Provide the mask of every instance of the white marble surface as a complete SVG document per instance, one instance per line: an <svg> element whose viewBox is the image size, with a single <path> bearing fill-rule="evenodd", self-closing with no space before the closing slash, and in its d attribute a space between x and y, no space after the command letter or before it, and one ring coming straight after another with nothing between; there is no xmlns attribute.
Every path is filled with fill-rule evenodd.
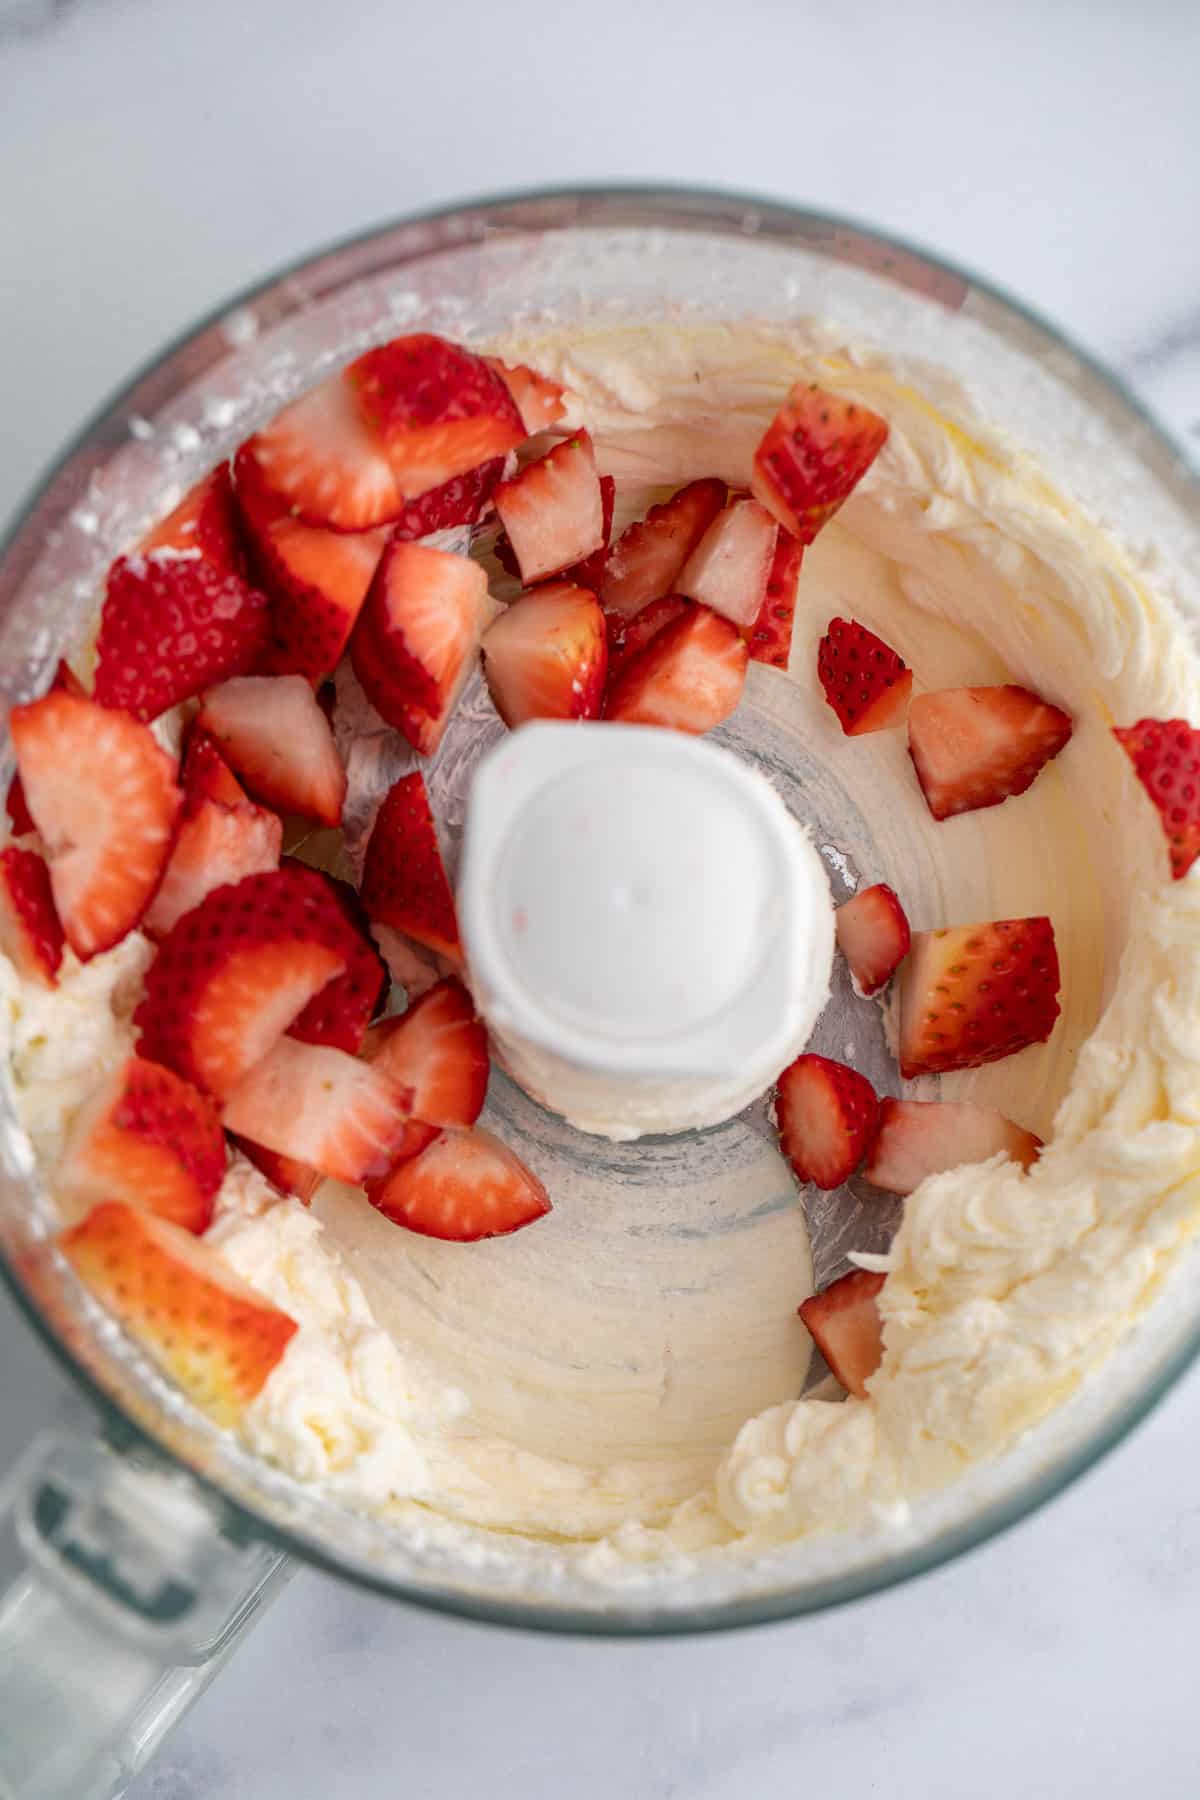
<svg viewBox="0 0 1200 1800"><path fill-rule="evenodd" d="M5 227L0 294L4 372L0 513L5 513L76 422L147 352L225 294L314 245L387 216L485 190L580 179L658 177L754 189L846 211L924 241L1022 293L1122 370L1200 454L1199 10L1184 0L1011 0L1007 6L772 0L547 5L545 0L442 0L438 6L284 0L181 6L148 0L0 0L0 165ZM629 1644L541 1640L437 1620L302 1573L133 1790L139 1800L287 1800L308 1795L666 1800L771 1800L801 1791L910 1800L1195 1798L1193 1638L1200 1607L1200 1496L1195 1481L1200 1375L1191 1376L1126 1446L1040 1516L954 1567L835 1616L706 1641ZM71 1409L67 1385L0 1300L0 1468L12 1459L38 1423Z"/></svg>

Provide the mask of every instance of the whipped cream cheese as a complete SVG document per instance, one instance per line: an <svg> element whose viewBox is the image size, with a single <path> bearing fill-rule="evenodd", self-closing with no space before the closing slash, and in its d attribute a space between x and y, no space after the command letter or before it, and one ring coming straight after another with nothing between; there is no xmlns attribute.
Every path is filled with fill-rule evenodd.
<svg viewBox="0 0 1200 1800"><path fill-rule="evenodd" d="M632 1236L578 1281L561 1282L586 1190L555 1195L556 1211L535 1233L469 1248L407 1238L348 1191L326 1183L310 1213L273 1193L240 1161L230 1170L211 1238L241 1275L289 1311L302 1327L241 1427L246 1443L294 1474L403 1522L415 1508L472 1526L578 1542L597 1581L655 1558L752 1550L808 1533L896 1524L910 1502L1003 1448L1095 1373L1160 1283L1171 1255L1200 1225L1200 871L1172 884L1159 825L1109 727L1145 716L1200 718L1200 672L1180 618L1120 546L933 371L917 385L874 354L830 350L803 334L685 325L512 337L490 347L566 382L572 424L587 424L618 487L618 527L664 490L704 474L746 485L753 448L790 383L803 378L854 397L888 418L891 437L865 481L805 555L791 667L819 744L860 805L876 878L896 886L916 928L1042 912L1053 918L1063 971L1062 1017L1049 1042L987 1068L909 1085L914 1097L970 1098L999 1107L1049 1141L1028 1175L999 1160L929 1179L909 1199L889 1254L860 1260L883 1270L884 1361L863 1400L800 1399L808 1351L793 1309L812 1287L802 1228L770 1249L697 1235L704 1278L728 1294L719 1354L690 1361L673 1338L674 1255ZM1073 742L1020 800L936 825L919 801L901 732L845 740L813 682L816 643L834 612L859 619L902 653L922 689L1002 681L1024 682L1073 713ZM137 935L44 995L2 977L0 1013L8 1027L19 1109L43 1159L91 1078L128 1045L128 1011L150 949ZM751 683L780 681L776 672L752 668Z"/></svg>

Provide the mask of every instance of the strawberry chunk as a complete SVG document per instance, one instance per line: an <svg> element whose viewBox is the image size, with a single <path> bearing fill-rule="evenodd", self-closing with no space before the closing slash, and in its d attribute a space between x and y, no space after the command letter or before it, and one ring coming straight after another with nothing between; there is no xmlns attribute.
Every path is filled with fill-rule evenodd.
<svg viewBox="0 0 1200 1800"><path fill-rule="evenodd" d="M193 729L184 760L181 822L161 883L141 925L150 937L159 938L217 887L240 880L247 875L272 870L279 866L283 827L277 815L250 802L207 731Z"/></svg>
<svg viewBox="0 0 1200 1800"><path fill-rule="evenodd" d="M208 1099L171 1070L134 1055L101 1085L74 1119L53 1177L54 1192L76 1218L98 1200L115 1199L144 1208L190 1232L202 1233L211 1222L215 1196L226 1173L226 1143L220 1120Z"/></svg>
<svg viewBox="0 0 1200 1800"><path fill-rule="evenodd" d="M402 513L391 528L391 535L399 541L419 540L433 533L476 523L488 507L504 472L505 457L497 456L408 501Z"/></svg>
<svg viewBox="0 0 1200 1800"><path fill-rule="evenodd" d="M678 578L678 591L704 604L747 631L754 623L762 609L773 564L779 527L769 512L751 497L732 501L714 520L692 552Z"/></svg>
<svg viewBox="0 0 1200 1800"><path fill-rule="evenodd" d="M616 722L653 725L699 735L715 727L735 712L744 687L748 657L747 647L734 625L703 607L692 605L688 612L660 630L640 653L628 661L609 691L605 715Z"/></svg>
<svg viewBox="0 0 1200 1800"><path fill-rule="evenodd" d="M1070 716L1022 686L1004 685L938 691L912 699L908 720L910 756L931 814L938 821L962 812L994 806L1027 790L1045 765L1065 747L1073 730Z"/></svg>
<svg viewBox="0 0 1200 1800"><path fill-rule="evenodd" d="M405 505L383 443L364 415L345 369L318 384L280 412L240 448L236 460L240 483L248 467L256 484L275 497L286 511L308 524L348 532L370 531L398 517Z"/></svg>
<svg viewBox="0 0 1200 1800"><path fill-rule="evenodd" d="M607 680L610 692L623 668L645 648L664 627L692 610L693 603L679 595L671 594L652 601L630 618L616 612L605 614L608 642L608 661Z"/></svg>
<svg viewBox="0 0 1200 1800"><path fill-rule="evenodd" d="M912 674L897 653L860 623L834 617L818 647L818 674L827 701L837 715L845 734L857 736L902 725L911 694Z"/></svg>
<svg viewBox="0 0 1200 1800"><path fill-rule="evenodd" d="M555 447L497 487L493 500L518 564L521 580L526 586L563 571L601 549L605 542L602 498L591 437L584 431Z"/></svg>
<svg viewBox="0 0 1200 1800"><path fill-rule="evenodd" d="M165 868L182 799L173 759L159 747L148 727L123 712L108 709L85 698L59 691L11 711L10 728L29 811L45 843L55 906L69 944L82 960L114 946L137 924L152 899Z"/></svg>
<svg viewBox="0 0 1200 1800"><path fill-rule="evenodd" d="M397 1167L381 1180L367 1184L367 1196L373 1206L392 1222L422 1235L464 1243L512 1233L549 1213L552 1205L541 1182L501 1140L480 1128L442 1132L421 1154Z"/></svg>
<svg viewBox="0 0 1200 1800"><path fill-rule="evenodd" d="M20 977L46 987L55 986L63 955L64 933L55 908L48 868L43 858L31 850L10 844L0 851L0 950L9 957Z"/></svg>
<svg viewBox="0 0 1200 1800"><path fill-rule="evenodd" d="M355 1185L388 1169L411 1116L411 1094L382 1071L332 1046L307 1044L283 1036L263 1060L253 1066L225 1098L222 1114L226 1129L334 1179Z"/></svg>
<svg viewBox="0 0 1200 1800"><path fill-rule="evenodd" d="M487 580L484 571L468 558L420 544L390 540L373 582L351 643L352 666L368 699L386 722L401 731L422 755L435 750L458 697L473 668L487 611Z"/></svg>
<svg viewBox="0 0 1200 1800"><path fill-rule="evenodd" d="M667 501L651 508L644 520L630 524L608 555L600 596L606 612L632 618L648 604L674 591L689 557L725 505L727 492L724 482L709 477L686 485Z"/></svg>
<svg viewBox="0 0 1200 1800"><path fill-rule="evenodd" d="M611 476L601 475L599 481L601 498L603 539L600 547L589 556L571 566L563 572L565 579L598 595L603 584L608 555L615 504L615 481Z"/></svg>
<svg viewBox="0 0 1200 1800"><path fill-rule="evenodd" d="M798 584L805 547L781 529L777 536L775 551L761 608L746 634L751 659L786 671L789 664Z"/></svg>
<svg viewBox="0 0 1200 1800"><path fill-rule="evenodd" d="M140 1054L171 1068L205 1092L220 1099L271 1049L312 999L360 953L360 937L320 874L296 863L215 890L180 919L164 939L147 974L145 995L134 1017L141 1034Z"/></svg>
<svg viewBox="0 0 1200 1800"><path fill-rule="evenodd" d="M1053 926L1046 916L964 925L915 934L902 981L899 1032L900 1073L908 1080L920 1075L974 1067L1007 1057L1048 1038L1060 1011L1057 996L1060 978Z"/></svg>
<svg viewBox="0 0 1200 1800"><path fill-rule="evenodd" d="M855 1397L866 1398L866 1383L879 1367L883 1356L882 1322L878 1307L878 1295L885 1282L885 1275L856 1268L801 1305L799 1315L836 1379Z"/></svg>
<svg viewBox="0 0 1200 1800"><path fill-rule="evenodd" d="M216 1252L184 1230L140 1208L108 1200L60 1236L59 1247L82 1281L190 1397L224 1427L235 1425L281 1359L297 1327L295 1322L235 1276Z"/></svg>
<svg viewBox="0 0 1200 1800"><path fill-rule="evenodd" d="M751 488L757 498L802 545L809 545L858 484L888 438L887 422L859 403L800 382L793 387L755 452Z"/></svg>
<svg viewBox="0 0 1200 1800"><path fill-rule="evenodd" d="M565 582L549 583L525 593L494 622L483 638L484 667L490 693L499 715L511 729L536 718L565 720L597 718L602 709L607 663L607 632L599 602L589 590Z"/></svg>
<svg viewBox="0 0 1200 1800"><path fill-rule="evenodd" d="M308 1206L324 1178L319 1171L247 1139L242 1139L231 1134L232 1141L247 1159L254 1164L279 1193L295 1197Z"/></svg>
<svg viewBox="0 0 1200 1800"><path fill-rule="evenodd" d="M1183 720L1160 721L1146 718L1127 728L1114 728L1114 734L1132 762L1139 781L1157 809L1168 844L1173 878L1178 880L1186 874L1200 853L1200 733Z"/></svg>
<svg viewBox="0 0 1200 1800"><path fill-rule="evenodd" d="M227 466L223 466L195 488L131 556L117 559L109 570L96 650L94 699L148 721L215 682L253 670L264 652L270 632L270 605L266 594L246 581Z"/></svg>
<svg viewBox="0 0 1200 1800"><path fill-rule="evenodd" d="M1000 1154L1026 1168L1038 1157L1043 1141L995 1109L970 1102L918 1102L886 1098L881 1102L879 1130L864 1169L864 1177L874 1185L902 1196L912 1193L925 1178L969 1164L982 1162Z"/></svg>
<svg viewBox="0 0 1200 1800"><path fill-rule="evenodd" d="M827 1190L839 1186L855 1171L870 1145L877 1127L878 1103L872 1084L860 1073L844 1065L810 1052L800 1055L779 1077L776 1114L782 1150L799 1179Z"/></svg>
<svg viewBox="0 0 1200 1800"><path fill-rule="evenodd" d="M890 886L880 883L866 888L836 910L835 923L837 942L849 966L855 991L869 997L885 986L909 951L911 940L909 923L898 897Z"/></svg>
<svg viewBox="0 0 1200 1800"><path fill-rule="evenodd" d="M444 867L423 776L418 771L397 781L382 802L366 849L360 894L372 924L391 927L439 954L461 961L461 946L453 897Z"/></svg>
<svg viewBox="0 0 1200 1800"><path fill-rule="evenodd" d="M500 375L484 359L431 333L401 337L368 352L351 364L345 373L371 426L383 445L399 492L409 500L516 448L528 435L515 402Z"/></svg>
<svg viewBox="0 0 1200 1800"><path fill-rule="evenodd" d="M6 802L6 807L13 835L19 837L37 830L29 812L19 771L11 777ZM48 692L64 692L87 698L85 690L64 659L60 659Z"/></svg>
<svg viewBox="0 0 1200 1800"><path fill-rule="evenodd" d="M414 1002L402 1016L382 1021L369 1032L362 1052L366 1059L412 1093L412 1111L417 1118L439 1127L474 1125L484 1104L490 1068L486 1030L476 1015L472 999L460 981L453 978L443 980Z"/></svg>
<svg viewBox="0 0 1200 1800"><path fill-rule="evenodd" d="M237 461L237 496L256 579L271 599L270 642L258 664L258 673L296 673L315 681L335 670L344 652L386 542L386 529L347 534L307 524L287 511L285 503L262 487L255 462L242 450Z"/></svg>
<svg viewBox="0 0 1200 1800"><path fill-rule="evenodd" d="M519 411L526 434L531 436L560 422L565 413L564 390L561 384L523 364L512 365L495 358L484 358L490 367L501 377Z"/></svg>
<svg viewBox="0 0 1200 1800"><path fill-rule="evenodd" d="M291 1026L288 1035L303 1042L331 1046L352 1054L359 1052L367 1028L381 1002L389 975L381 955L370 937L367 917L355 888L321 870L319 874L356 936L352 950L348 942L345 972L332 980L310 1001Z"/></svg>
<svg viewBox="0 0 1200 1800"><path fill-rule="evenodd" d="M222 684L206 693L198 723L213 735L226 758L254 795L277 810L299 814L331 827L340 824L347 782L329 722L307 681L297 674L274 677L243 677Z"/></svg>
<svg viewBox="0 0 1200 1800"><path fill-rule="evenodd" d="M435 956L389 926L372 923L371 934L383 957L392 982L404 989L409 1004L434 987L441 977Z"/></svg>

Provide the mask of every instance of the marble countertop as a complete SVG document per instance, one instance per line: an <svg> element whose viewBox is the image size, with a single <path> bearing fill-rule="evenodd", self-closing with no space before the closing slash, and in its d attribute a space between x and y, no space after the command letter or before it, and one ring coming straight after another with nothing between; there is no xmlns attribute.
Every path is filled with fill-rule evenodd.
<svg viewBox="0 0 1200 1800"><path fill-rule="evenodd" d="M4 430L0 435L0 514L6 515L76 423L144 356L217 300L309 248L386 217L487 190L582 180L655 178L752 189L844 211L926 243L1021 293L1124 374L1200 458L1199 10L1170 0L886 6L858 0L832 5L609 0L603 14L537 0L445 0L436 8L282 0L172 7L145 0L0 0L0 166L4 171ZM1191 1374L1127 1443L1043 1513L953 1567L829 1617L709 1640L625 1644L526 1637L421 1615L303 1570L131 1791L137 1800L287 1800L297 1796L571 1796L573 1800L771 1800L801 1791L907 1800L1194 1797L1192 1633L1200 1613L1200 1494L1195 1481L1200 1373ZM0 1470L40 1425L76 1407L66 1383L0 1298Z"/></svg>

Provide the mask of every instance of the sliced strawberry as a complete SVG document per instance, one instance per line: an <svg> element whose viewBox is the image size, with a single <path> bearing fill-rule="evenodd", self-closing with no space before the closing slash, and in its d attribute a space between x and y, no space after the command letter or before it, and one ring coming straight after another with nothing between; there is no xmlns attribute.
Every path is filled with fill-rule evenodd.
<svg viewBox="0 0 1200 1800"><path fill-rule="evenodd" d="M293 1196L308 1206L324 1178L320 1172L304 1164L248 1140L232 1136L231 1141L280 1193Z"/></svg>
<svg viewBox="0 0 1200 1800"><path fill-rule="evenodd" d="M800 382L793 387L755 452L751 487L756 497L802 545L809 545L857 485L888 439L887 422L861 404Z"/></svg>
<svg viewBox="0 0 1200 1800"><path fill-rule="evenodd" d="M651 508L644 519L630 525L609 553L600 594L606 612L631 618L651 602L674 591L687 560L725 504L728 491L723 481L711 478L694 481L678 491L671 499Z"/></svg>
<svg viewBox="0 0 1200 1800"><path fill-rule="evenodd" d="M776 1111L781 1147L800 1180L832 1190L848 1179L862 1160L875 1134L879 1106L872 1084L857 1071L819 1055L808 1053L800 1055L779 1077Z"/></svg>
<svg viewBox="0 0 1200 1800"><path fill-rule="evenodd" d="M484 358L490 367L501 377L519 411L526 434L531 436L560 422L565 413L564 390L560 383L522 364L512 365L495 358Z"/></svg>
<svg viewBox="0 0 1200 1800"><path fill-rule="evenodd" d="M194 909L182 917L164 939L147 974L145 996L134 1017L141 1034L140 1054L170 1068L220 1100L290 1027L308 1003L360 953L360 937L319 873L294 863L213 891Z"/></svg>
<svg viewBox="0 0 1200 1800"><path fill-rule="evenodd" d="M334 1047L302 1043L283 1036L263 1060L254 1065L225 1098L222 1114L226 1129L334 1179L356 1184L389 1168L411 1117L411 1094L382 1071Z"/></svg>
<svg viewBox="0 0 1200 1800"><path fill-rule="evenodd" d="M372 428L382 440L399 493L410 500L516 448L528 435L515 402L500 375L484 359L431 333L401 337L366 353L351 364L345 373Z"/></svg>
<svg viewBox="0 0 1200 1800"><path fill-rule="evenodd" d="M402 513L391 528L391 535L398 541L420 540L433 533L476 523L488 506L504 472L505 457L497 456L408 501Z"/></svg>
<svg viewBox="0 0 1200 1800"><path fill-rule="evenodd" d="M188 742L183 771L184 799L179 829L159 888L141 924L149 936L159 938L215 888L278 867L284 826L276 814L251 802L237 782L208 731L193 729Z"/></svg>
<svg viewBox="0 0 1200 1800"><path fill-rule="evenodd" d="M857 1398L866 1398L866 1383L879 1367L883 1356L882 1324L877 1301L886 1277L882 1274L856 1268L801 1305L799 1315L836 1379Z"/></svg>
<svg viewBox="0 0 1200 1800"><path fill-rule="evenodd" d="M424 754L439 720L443 724L474 664L486 614L488 581L482 568L468 558L420 544L391 540L384 554L351 643L351 664L369 700L385 721L403 732Z"/></svg>
<svg viewBox="0 0 1200 1800"><path fill-rule="evenodd" d="M145 557L158 550L169 550L179 553L196 552L216 567L243 573L241 547L229 465L223 462L192 488L174 510L142 539L137 551Z"/></svg>
<svg viewBox="0 0 1200 1800"><path fill-rule="evenodd" d="M797 591L805 547L781 528L777 536L775 551L763 601L757 616L747 631L751 659L786 671L789 665Z"/></svg>
<svg viewBox="0 0 1200 1800"><path fill-rule="evenodd" d="M300 674L274 677L243 677L215 687L205 695L198 723L213 735L222 752L253 794L271 806L332 826L340 824L346 791L346 777L328 719L308 683Z"/></svg>
<svg viewBox="0 0 1200 1800"><path fill-rule="evenodd" d="M1070 716L1022 686L1005 685L937 691L911 700L908 721L910 755L930 812L938 821L962 812L994 806L1027 790L1043 767L1068 743L1073 729Z"/></svg>
<svg viewBox="0 0 1200 1800"><path fill-rule="evenodd" d="M1186 874L1200 853L1200 732L1183 720L1160 721L1147 718L1128 728L1114 728L1114 735L1132 761L1137 777L1157 809L1169 847L1173 879L1179 880Z"/></svg>
<svg viewBox="0 0 1200 1800"><path fill-rule="evenodd" d="M461 961L461 947L453 897L445 871L423 776L417 772L397 780L381 804L366 849L360 894L372 924L388 926L442 955Z"/></svg>
<svg viewBox="0 0 1200 1800"><path fill-rule="evenodd" d="M323 381L285 408L241 447L236 460L240 481L248 463L256 482L305 523L350 532L364 532L392 521L404 510L405 497L399 489L382 440L365 417L345 369Z"/></svg>
<svg viewBox="0 0 1200 1800"><path fill-rule="evenodd" d="M619 613L605 614L608 642L608 658L607 681L610 693L618 676L628 663L634 659L666 625L692 611L693 603L681 596L672 594L663 596L645 606L635 615L627 617Z"/></svg>
<svg viewBox="0 0 1200 1800"><path fill-rule="evenodd" d="M137 924L152 899L165 868L182 799L173 759L160 748L148 727L127 715L66 692L52 692L38 701L12 709L10 729L29 810L45 843L55 905L69 945L84 960L115 945Z"/></svg>
<svg viewBox="0 0 1200 1800"><path fill-rule="evenodd" d="M886 1098L881 1101L879 1130L863 1171L871 1184L902 1196L910 1194L927 1177L1002 1154L1027 1169L1042 1149L1042 1141L995 1109L970 1102L916 1102Z"/></svg>
<svg viewBox="0 0 1200 1800"><path fill-rule="evenodd" d="M529 464L495 490L494 503L518 563L521 580L526 586L561 572L601 549L605 542L602 498L591 437L582 431Z"/></svg>
<svg viewBox="0 0 1200 1800"><path fill-rule="evenodd" d="M567 568L563 573L565 579L598 595L603 584L615 505L615 481L611 476L600 475L599 482L601 496L603 541L600 547L589 556Z"/></svg>
<svg viewBox="0 0 1200 1800"><path fill-rule="evenodd" d="M404 1162L381 1180L367 1185L367 1196L373 1206L394 1223L423 1235L465 1243L508 1234L536 1221L552 1209L543 1185L506 1145L489 1132L476 1128L443 1132L417 1158Z"/></svg>
<svg viewBox="0 0 1200 1800"><path fill-rule="evenodd" d="M773 564L779 528L771 514L752 497L732 501L713 521L692 552L678 578L678 591L704 604L747 632L761 613Z"/></svg>
<svg viewBox="0 0 1200 1800"><path fill-rule="evenodd" d="M215 1196L225 1175L227 1159L223 1126L209 1100L171 1070L134 1055L102 1084L74 1118L53 1177L53 1189L75 1218L100 1199L117 1199L146 1209L193 1233L202 1233L211 1222Z"/></svg>
<svg viewBox="0 0 1200 1800"><path fill-rule="evenodd" d="M607 663L607 632L599 602L589 590L565 582L544 584L525 593L494 622L483 638L484 667L490 693L499 715L511 729L537 718L565 720L598 718L602 709Z"/></svg>
<svg viewBox="0 0 1200 1800"><path fill-rule="evenodd" d="M237 459L237 495L255 576L271 600L271 638L258 666L258 673L296 673L314 681L332 672L342 657L386 542L385 528L355 533L339 532L307 524L290 514L284 502L263 488L254 460L243 447Z"/></svg>
<svg viewBox="0 0 1200 1800"><path fill-rule="evenodd" d="M140 1208L108 1200L60 1236L59 1247L82 1281L190 1397L224 1427L234 1425L278 1364L298 1326L233 1274L219 1254L184 1230Z"/></svg>
<svg viewBox="0 0 1200 1800"><path fill-rule="evenodd" d="M19 771L11 777L6 803L6 807L13 835L19 837L33 832L36 828L28 809ZM64 692L86 698L86 691L65 660L60 659L48 692Z"/></svg>
<svg viewBox="0 0 1200 1800"><path fill-rule="evenodd" d="M44 859L32 850L10 845L0 851L0 950L9 957L20 977L47 987L55 985L63 954L64 932L55 908L48 869Z"/></svg>
<svg viewBox="0 0 1200 1800"><path fill-rule="evenodd" d="M322 880L358 938L354 951L348 950L345 972L328 983L306 1006L289 1030L289 1036L307 1043L331 1046L353 1054L360 1050L368 1025L378 1009L387 984L388 972L380 953L370 936L368 919L354 887L320 870Z"/></svg>
<svg viewBox="0 0 1200 1800"><path fill-rule="evenodd" d="M895 651L861 624L834 617L818 647L818 675L828 703L837 714L845 734L857 736L902 725L911 694L912 674Z"/></svg>
<svg viewBox="0 0 1200 1800"><path fill-rule="evenodd" d="M688 612L660 630L647 646L625 664L618 679L611 685L606 704L606 717L622 723L652 725L700 735L719 724L736 710L745 682L749 651L734 625L703 607L692 605Z"/></svg>
<svg viewBox="0 0 1200 1800"><path fill-rule="evenodd" d="M484 1104L490 1068L486 1030L477 1017L470 995L456 978L440 981L399 1018L386 1019L369 1032L362 1052L365 1058L412 1093L412 1112L419 1119L440 1127L474 1125Z"/></svg>
<svg viewBox="0 0 1200 1800"><path fill-rule="evenodd" d="M1046 916L965 925L914 934L902 982L898 1055L903 1078L974 1067L1009 1056L1049 1037L1060 1010L1057 998L1060 976L1053 926Z"/></svg>
<svg viewBox="0 0 1200 1800"><path fill-rule="evenodd" d="M392 982L404 989L409 1005L437 984L441 976L433 953L420 947L391 927L374 922L371 927L371 934L384 959Z"/></svg>
<svg viewBox="0 0 1200 1800"><path fill-rule="evenodd" d="M874 994L886 984L909 951L911 940L909 923L898 897L890 886L880 883L866 888L836 910L835 921L837 943L848 963L855 991L864 996Z"/></svg>
<svg viewBox="0 0 1200 1800"><path fill-rule="evenodd" d="M147 722L212 684L256 667L270 635L270 604L266 595L245 580L239 560L232 561L225 526L205 522L205 512L228 511L227 476L219 500L188 498L183 505L191 514L195 547L175 547L189 534L176 513L160 529L168 541L116 560L109 569L97 643L93 697L103 705L120 708Z"/></svg>

